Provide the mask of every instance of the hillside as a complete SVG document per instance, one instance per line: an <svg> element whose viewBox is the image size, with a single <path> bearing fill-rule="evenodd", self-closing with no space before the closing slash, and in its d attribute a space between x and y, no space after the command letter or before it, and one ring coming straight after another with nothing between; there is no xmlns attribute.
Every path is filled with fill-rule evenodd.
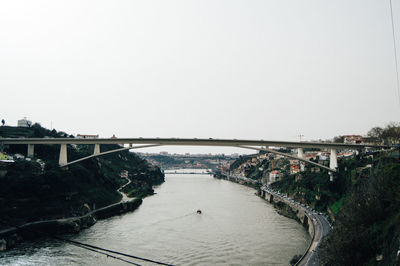
<svg viewBox="0 0 400 266"><path fill-rule="evenodd" d="M371 168L366 169L357 174L350 174L345 177L348 184L346 191L343 196L344 199L340 205L339 210L336 211L334 227L332 232L326 240L323 246L321 258L325 265L397 265L400 263L398 255L400 248L400 165L398 159L383 155L373 160ZM351 169L351 172L356 173L356 169Z"/></svg>
<svg viewBox="0 0 400 266"><path fill-rule="evenodd" d="M321 260L324 265L376 265L378 259L381 265L395 265L397 260L396 256L400 246L400 166L398 158L385 154L381 154L373 158L357 157L350 159L342 159L339 163L339 171L333 182L329 182L329 175L324 171L314 173L307 170L300 174L290 175L271 185L275 189L280 191L299 201L311 206L318 211L328 212L333 222L334 229L324 243L321 255Z"/></svg>
<svg viewBox="0 0 400 266"><path fill-rule="evenodd" d="M6 221L20 224L30 221L76 216L84 214L91 210L99 208L120 201L122 196L116 190L128 181L121 177L121 172L128 171L128 178L132 181L131 186L137 193L131 193L131 197L143 197L152 193L152 187L164 181L164 176L158 167L153 166L133 153L126 151L110 154L86 160L62 170L58 165L59 145L35 145L35 156L32 160L20 159L15 159L15 163L0 165L0 217ZM0 127L0 137L74 137L63 132L51 131L36 124L29 128L13 127ZM68 159L72 160L87 156L93 153L93 145L86 145L72 146L68 145ZM26 155L27 145L12 145L4 148L4 153L10 156L17 154ZM101 151L119 148L119 145L101 145ZM5 226L0 224L0 228Z"/></svg>
<svg viewBox="0 0 400 266"><path fill-rule="evenodd" d="M332 182L329 174L326 170L304 164L304 168L298 167L296 173L292 172L298 162L291 160L269 156L255 155L253 159L243 158L238 159L230 168L231 173L242 174L248 178L264 181L269 180L273 189L287 195L296 201L307 205L319 212L324 212L328 214L333 224L333 229L323 243L319 254L321 263L325 265L400 265L400 156L398 151L382 152L355 153L351 156L343 156L338 159L338 172L334 174ZM384 143L398 145L400 138L400 125L391 123L386 129L374 128L368 134ZM274 171L279 172L279 176L272 182L270 174ZM318 158L318 162L327 165L329 160Z"/></svg>

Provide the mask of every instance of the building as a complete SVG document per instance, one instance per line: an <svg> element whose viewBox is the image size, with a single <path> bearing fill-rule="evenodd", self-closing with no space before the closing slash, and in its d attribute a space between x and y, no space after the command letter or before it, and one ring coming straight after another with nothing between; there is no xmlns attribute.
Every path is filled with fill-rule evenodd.
<svg viewBox="0 0 400 266"><path fill-rule="evenodd" d="M257 157L257 159L261 162L265 159L267 159L267 154L259 154Z"/></svg>
<svg viewBox="0 0 400 266"><path fill-rule="evenodd" d="M300 171L303 172L305 171L305 168L306 166L304 162L301 162L300 165Z"/></svg>
<svg viewBox="0 0 400 266"><path fill-rule="evenodd" d="M281 176L281 175L280 171L276 170L272 171L269 174L269 178L268 183L270 184L275 182L279 180Z"/></svg>
<svg viewBox="0 0 400 266"><path fill-rule="evenodd" d="M364 142L364 140L362 136L360 135L344 135L343 138L345 144L360 144Z"/></svg>
<svg viewBox="0 0 400 266"><path fill-rule="evenodd" d="M128 178L128 174L129 174L127 170L122 170L120 174L120 177L123 178Z"/></svg>
<svg viewBox="0 0 400 266"><path fill-rule="evenodd" d="M99 135L93 135L81 134L77 134L77 138L86 139L95 139L99 138Z"/></svg>
<svg viewBox="0 0 400 266"><path fill-rule="evenodd" d="M319 152L318 155L319 160L321 161L325 161L329 159L329 157L328 153Z"/></svg>
<svg viewBox="0 0 400 266"><path fill-rule="evenodd" d="M17 125L19 127L29 127L33 124L32 123L30 120L27 120L27 117L23 117L25 118L18 120Z"/></svg>
<svg viewBox="0 0 400 266"><path fill-rule="evenodd" d="M301 170L299 166L300 165L290 165L290 174L295 174L300 172Z"/></svg>

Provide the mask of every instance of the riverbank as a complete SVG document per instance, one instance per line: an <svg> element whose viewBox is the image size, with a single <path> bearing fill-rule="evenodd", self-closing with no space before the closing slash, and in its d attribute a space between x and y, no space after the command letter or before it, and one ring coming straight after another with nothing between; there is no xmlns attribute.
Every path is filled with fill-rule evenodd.
<svg viewBox="0 0 400 266"><path fill-rule="evenodd" d="M135 199L128 201L124 199L121 201L102 208L91 210L88 205L87 207L89 211L84 215L80 216L65 218L31 222L18 226L8 224L9 228L0 231L0 251L5 251L15 247L17 245L25 240L30 240L32 239L60 234L74 233L78 233L82 230L87 228L95 224L97 220L104 219L136 210L142 203L142 199Z"/></svg>
<svg viewBox="0 0 400 266"><path fill-rule="evenodd" d="M40 237L51 236L56 234L77 233L95 224L97 220L104 219L117 215L136 210L142 203L142 198L129 198L124 192L120 191L132 182L129 178L124 178L128 181L116 191L121 194L122 198L119 202L97 209L91 210L88 204L83 205L86 209L87 213L83 215L59 219L51 219L26 223L19 226L15 226L8 224L9 228L0 231L0 251L5 251L14 247L25 239L34 239Z"/></svg>

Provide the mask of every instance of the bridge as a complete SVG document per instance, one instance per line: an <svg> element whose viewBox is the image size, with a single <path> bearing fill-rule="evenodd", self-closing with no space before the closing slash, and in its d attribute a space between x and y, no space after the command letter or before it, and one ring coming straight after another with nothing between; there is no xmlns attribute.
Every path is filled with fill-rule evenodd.
<svg viewBox="0 0 400 266"><path fill-rule="evenodd" d="M323 143L315 142L299 142L283 141L249 140L227 139L223 139L171 138L99 138L93 139L71 138L0 138L0 146L1 150L5 145L27 145L27 157L34 157L34 145L42 145L47 144L60 145L59 166L64 167L91 158L119 151L144 148L160 146L214 146L242 148L269 152L317 166L332 172L336 172L338 167L337 158L337 150L357 150L362 151L368 148L383 149L389 147L380 145L364 144ZM68 162L67 157L67 144L84 145L94 145L94 151L92 155L74 161ZM322 149L330 151L330 163L329 167L323 165L309 160L304 157L304 148L313 148ZM118 144L122 147L120 148L102 153L99 146L103 144ZM286 148L297 149L297 155L279 152L269 147L282 147ZM128 144L128 148L123 146Z"/></svg>
<svg viewBox="0 0 400 266"><path fill-rule="evenodd" d="M188 175L210 175L213 173L211 172L185 172L173 171L167 170L169 171L164 171L164 174L171 174Z"/></svg>

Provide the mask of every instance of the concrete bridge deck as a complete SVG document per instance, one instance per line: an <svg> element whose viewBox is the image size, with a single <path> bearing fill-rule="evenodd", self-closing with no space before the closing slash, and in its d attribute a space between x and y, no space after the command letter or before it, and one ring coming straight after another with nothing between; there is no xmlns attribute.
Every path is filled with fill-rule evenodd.
<svg viewBox="0 0 400 266"><path fill-rule="evenodd" d="M28 146L27 153L28 157L34 157L34 145L47 144L60 145L59 165L63 167L91 158L118 151L158 146L216 146L235 147L239 148L261 150L282 155L290 158L299 160L325 169L331 172L337 172L337 150L344 150L348 149L357 150L362 150L369 147L379 149L389 147L369 144L354 144L332 143L306 142L276 141L254 140L222 139L173 138L95 138L91 139L79 138L0 138L0 150L6 145L19 145L24 144ZM68 162L67 157L67 144L79 144L94 145L94 151L93 155L82 158L72 162ZM303 148L329 149L331 154L329 167L311 161L304 158ZM275 147L296 148L298 152L297 156L276 151L268 147ZM100 144L118 144L123 146L121 148L101 153L100 148ZM133 144L142 144L142 146L133 146ZM129 147L123 147L125 145L129 145Z"/></svg>
<svg viewBox="0 0 400 266"><path fill-rule="evenodd" d="M228 146L232 147L239 146L258 146L275 147L298 148L309 148L332 149L342 150L349 149L364 149L368 147L377 148L388 148L387 146L367 144L354 144L332 143L308 142L279 141L261 140L220 139L214 139L210 138L208 139L186 138L101 138L93 139L71 138L0 138L0 144L6 145L7 144L154 144L166 146Z"/></svg>

